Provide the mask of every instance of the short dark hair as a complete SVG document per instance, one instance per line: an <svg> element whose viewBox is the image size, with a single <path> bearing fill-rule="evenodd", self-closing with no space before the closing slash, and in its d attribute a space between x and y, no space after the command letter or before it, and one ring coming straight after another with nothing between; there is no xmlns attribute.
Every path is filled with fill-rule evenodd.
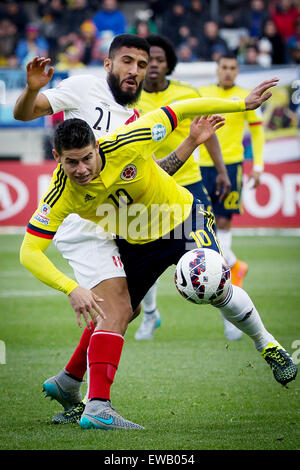
<svg viewBox="0 0 300 470"><path fill-rule="evenodd" d="M54 138L54 148L60 156L64 150L79 149L89 146L91 143L94 147L96 144L94 133L86 121L76 118L71 118L73 119L68 119L60 123L57 127L55 131Z"/></svg>
<svg viewBox="0 0 300 470"><path fill-rule="evenodd" d="M117 50L118 50L123 46L131 48L135 48L143 50L149 55L150 53L150 47L148 43L145 39L133 34L121 34L119 35L114 37L114 38L110 45L109 52L109 58L112 58Z"/></svg>
<svg viewBox="0 0 300 470"><path fill-rule="evenodd" d="M220 56L218 60L217 61L218 64L222 59L229 59L238 60L236 55L235 53L231 51L228 51L226 52Z"/></svg>
<svg viewBox="0 0 300 470"><path fill-rule="evenodd" d="M165 37L161 35L150 35L146 37L146 38L150 46L155 46L159 47L165 51L166 57L168 65L168 74L171 74L174 70L177 64L178 60L173 44Z"/></svg>

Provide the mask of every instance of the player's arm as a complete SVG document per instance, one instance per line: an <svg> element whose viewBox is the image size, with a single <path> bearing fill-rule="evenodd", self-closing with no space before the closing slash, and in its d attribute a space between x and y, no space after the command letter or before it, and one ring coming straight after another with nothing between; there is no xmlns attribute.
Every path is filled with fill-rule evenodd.
<svg viewBox="0 0 300 470"><path fill-rule="evenodd" d="M230 100L226 100L219 98L203 98L180 101L168 106L175 114L178 122L192 116L223 113L238 112L256 109L263 103L271 97L272 93L268 89L277 85L278 81L277 77L263 82L252 90L246 97L247 98L234 101Z"/></svg>
<svg viewBox="0 0 300 470"><path fill-rule="evenodd" d="M249 122L249 127L251 136L251 140L253 156L253 167L251 172L249 181L253 179L253 188L257 188L260 183L260 178L263 171L264 165L263 157L264 141L265 143L264 134L263 124L260 120L259 122Z"/></svg>
<svg viewBox="0 0 300 470"><path fill-rule="evenodd" d="M225 120L222 116L216 115L208 117L195 117L191 124L189 136L178 146L176 150L169 155L159 160L156 160L157 164L163 168L168 173L172 175L177 172L187 160L197 147L212 137L217 130L224 125Z"/></svg>
<svg viewBox="0 0 300 470"><path fill-rule="evenodd" d="M33 235L27 232L23 240L20 251L20 263L27 269L38 279L45 284L66 294L76 314L77 322L80 328L82 327L81 318L82 314L88 327L90 327L88 314L92 319L96 324L96 316L95 312L105 319L104 313L97 303L101 301L92 291L81 287L73 280L59 271L44 253L52 240Z"/></svg>
<svg viewBox="0 0 300 470"><path fill-rule="evenodd" d="M218 173L216 180L216 193L219 197L220 202L224 201L224 200L231 190L231 184L226 167L224 162L222 153L218 138L214 133L204 144L213 161ZM201 165L201 156L200 158L200 167Z"/></svg>
<svg viewBox="0 0 300 470"><path fill-rule="evenodd" d="M43 116L52 114L53 111L49 102L45 95L39 92L41 88L48 84L53 76L54 68L50 66L47 71L46 68L50 62L50 59L36 57L28 63L26 68L27 74L27 85L17 100L13 112L15 119L23 121L29 121Z"/></svg>

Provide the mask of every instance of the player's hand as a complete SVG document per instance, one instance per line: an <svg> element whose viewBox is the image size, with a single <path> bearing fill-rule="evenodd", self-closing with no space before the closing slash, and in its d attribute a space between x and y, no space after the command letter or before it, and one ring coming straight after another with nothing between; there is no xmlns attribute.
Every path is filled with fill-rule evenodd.
<svg viewBox="0 0 300 470"><path fill-rule="evenodd" d="M189 137L194 140L196 146L201 144L211 137L217 130L225 124L225 118L220 115L213 115L209 116L199 116L195 117L191 124Z"/></svg>
<svg viewBox="0 0 300 470"><path fill-rule="evenodd" d="M219 201L222 202L225 200L226 196L230 193L232 185L229 178L227 173L219 173L216 179L216 195L219 196Z"/></svg>
<svg viewBox="0 0 300 470"><path fill-rule="evenodd" d="M249 177L249 181L248 181L252 188L255 189L260 185L261 172L260 172L253 170L252 171Z"/></svg>
<svg viewBox="0 0 300 470"><path fill-rule="evenodd" d="M100 308L99 303L104 300L100 298L93 292L78 285L68 296L71 304L76 314L77 323L80 328L82 328L81 314L82 315L86 324L88 328L90 328L90 324L89 315L96 326L97 321L97 317L99 314L102 319L107 319L102 309Z"/></svg>
<svg viewBox="0 0 300 470"><path fill-rule="evenodd" d="M257 108L272 96L272 93L269 91L267 92L268 89L277 85L279 80L278 78L273 78L263 82L253 89L250 93L245 99L246 110L253 110Z"/></svg>
<svg viewBox="0 0 300 470"><path fill-rule="evenodd" d="M37 55L33 60L28 63L26 67L27 73L27 84L28 88L32 91L39 91L43 87L49 83L52 78L54 71L54 67L49 67L48 71L46 67L50 64L51 60L50 58L39 57Z"/></svg>

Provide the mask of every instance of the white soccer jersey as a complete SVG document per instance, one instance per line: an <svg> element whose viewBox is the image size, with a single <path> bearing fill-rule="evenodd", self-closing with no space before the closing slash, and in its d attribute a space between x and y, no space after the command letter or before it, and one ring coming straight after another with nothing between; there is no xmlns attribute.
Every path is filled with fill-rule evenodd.
<svg viewBox="0 0 300 470"><path fill-rule="evenodd" d="M85 120L93 130L97 140L104 135L111 133L124 124L130 122L136 118L136 111L133 109L129 109L117 103L113 96L106 80L92 75L78 75L62 80L59 85L55 88L45 90L43 93L47 98L52 108L54 114L64 110L64 119L77 118Z"/></svg>
<svg viewBox="0 0 300 470"><path fill-rule="evenodd" d="M113 96L106 80L89 74L73 76L64 80L55 88L48 89L42 92L47 98L52 108L54 114L64 111L64 119L77 118L85 120L93 130L97 139L106 134L111 133L119 127L136 119L138 115L136 110L127 108L117 103ZM54 243L63 256L73 268L77 282L82 286L89 289L106 279L125 276L125 272L119 257L118 249L114 241L109 237L105 237L102 229L93 223L81 218L76 214L71 214L63 221L54 238Z"/></svg>

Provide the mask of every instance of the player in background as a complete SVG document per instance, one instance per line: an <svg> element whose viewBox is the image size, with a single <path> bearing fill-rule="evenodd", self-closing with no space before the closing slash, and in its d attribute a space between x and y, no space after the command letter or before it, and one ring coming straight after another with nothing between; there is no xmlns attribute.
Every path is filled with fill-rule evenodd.
<svg viewBox="0 0 300 470"><path fill-rule="evenodd" d="M117 242L124 262L133 309L137 306L154 281L172 264L176 264L182 255L188 250L187 243L195 240L190 231L186 232L183 225L187 222L192 223L188 227L194 231L198 230L197 210L204 216L201 223L210 242L210 248L219 251L218 243L213 230L214 215L198 207L200 202L187 190L178 184L154 162L152 155L161 140L176 128L177 124L189 115L210 114L218 110L222 113L253 109L269 98L268 88L277 84L277 79L272 79L261 84L243 100L236 101L195 99L177 103L148 114L127 126L123 126L113 134L99 140L97 145L92 131L84 121L76 119L68 120L60 124L56 130L54 156L58 164L49 187L29 222L20 253L21 262L36 277L47 284L69 295L77 290L76 283L58 271L44 253L60 224L69 213L77 212L82 216L100 224L117 234ZM120 360L127 326L122 318L117 321L102 314L95 306L93 299L80 310L76 306L81 303L81 298L75 293L74 308L79 326L82 313L87 324L89 314L96 327L91 337L88 350L90 373L89 400L80 421L81 428L111 429L116 428L141 429L141 426L124 419L113 409L107 396ZM236 324L253 340L255 347L269 364L277 381L284 384L294 379L297 373L297 367L288 354L265 328L249 296L240 287L233 286L213 305L222 310L228 320ZM219 127L220 116L197 119L193 121L200 131L198 144L212 131ZM140 221L141 214L147 222L139 231L130 231L131 222ZM127 204L120 205L116 198L121 189L127 196ZM162 217L152 217L153 204L158 204L162 209ZM88 206L83 203L87 189L93 196ZM46 227L39 216L48 207ZM132 211L132 207L137 202L139 209L138 214ZM112 219L107 218L108 205L111 211ZM166 216L170 222L169 226L163 224ZM114 229L110 228L110 221L114 221ZM182 210L174 212L174 205ZM129 166L132 171L128 175Z"/></svg>
<svg viewBox="0 0 300 470"><path fill-rule="evenodd" d="M244 158L243 135L247 124L250 130L253 155L253 166L249 181L253 182L253 188L257 188L260 183L260 177L263 170L263 159L264 135L261 111L257 109L241 113L226 114L226 125L219 131L218 136L223 156L232 185L231 191L223 201L216 197L215 192L216 188L215 183L216 172L214 167L214 163L204 147L201 153L201 165L203 181L211 199L213 211L216 218L217 234L226 261L231 270L232 284L242 287L243 280L248 270L248 264L238 259L232 249L232 215L241 213L242 207L241 197L243 168L242 163ZM248 91L236 85L235 80L239 72L237 59L234 54L229 53L219 59L217 69L218 82L216 84L200 87L198 92L204 97L217 97L227 99L237 99L247 97ZM229 331L229 335L235 335L238 340L242 332L236 331Z"/></svg>
<svg viewBox="0 0 300 470"><path fill-rule="evenodd" d="M159 35L151 35L146 38L150 45L150 58L141 94L138 101L135 105L140 115L147 113L159 107L168 105L179 100L197 98L201 96L197 90L188 83L167 78L175 69L177 62L177 58L174 47L167 38ZM200 148L200 160L199 156L199 149L196 149L181 169L176 172L173 177L177 183L185 187L194 195L203 202L208 211L212 208L212 204L202 180L200 172L202 148L210 155L210 160L215 169L214 180L214 196L222 203L230 191L231 187L217 137L214 133ZM155 329L161 324L161 318L157 306L157 281L151 288L142 301L143 311L143 317L139 328L134 335L136 340L148 340L153 339ZM188 135L191 119L185 119L162 143L153 156L158 160L164 157L177 147ZM228 340L241 336L241 331L229 322L223 317L225 333Z"/></svg>

